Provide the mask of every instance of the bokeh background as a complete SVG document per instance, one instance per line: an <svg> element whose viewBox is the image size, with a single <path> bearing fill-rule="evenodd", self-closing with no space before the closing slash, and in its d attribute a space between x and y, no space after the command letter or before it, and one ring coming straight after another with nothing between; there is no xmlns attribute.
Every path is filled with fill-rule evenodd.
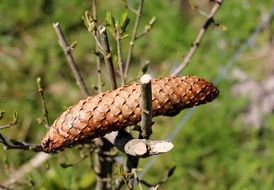
<svg viewBox="0 0 274 190"><path fill-rule="evenodd" d="M274 182L274 137L274 47L273 0L258 1L254 0L231 0L225 1L215 18L218 25L209 28L203 41L188 67L180 75L198 75L217 84L221 93L218 99L209 104L185 111L173 118L164 117L155 119L152 139L163 139L172 138L175 146L171 152L161 156L141 160L140 166L143 170L142 177L155 184L170 167L177 166L174 175L158 189L240 189L272 189ZM0 110L6 112L0 122L1 126L13 120L13 110L19 113L18 125L10 129L2 130L0 134L20 140L38 144L47 130L41 125L42 110L36 84L37 77L42 77L51 123L63 111L81 98L80 92L68 67L62 50L59 46L56 35L52 26L52 22L59 22L70 42L77 41L78 43L73 53L83 76L91 92L96 83L96 69L93 39L86 29L82 20L84 12L91 9L91 2L87 0L77 1L30 0L16 1L1 0L0 7ZM194 0L189 2L198 6L195 12L187 1L171 0L167 1L151 0L145 2L139 33L154 15L157 20L151 31L136 42L129 79L134 80L139 76L142 67L149 59L150 65L148 72L154 77L167 76L182 62L184 54L188 51L197 33L206 19L197 11L208 13L212 4L205 0ZM91 168L90 158L81 158L79 149L69 149L55 156L28 174L18 183L13 186L17 189L93 189L95 182L95 175ZM35 153L25 151L13 150L6 151L0 146L0 184L5 182L16 169L33 157ZM105 0L98 2L99 21L103 22L108 9L117 19L124 9L122 1ZM124 60L128 49L128 38L122 44ZM130 13L131 22L128 31L131 31L134 21L134 15ZM109 89L104 73L104 91ZM138 4L138 0L130 0L130 4L134 7ZM111 48L115 51L114 40Z"/></svg>

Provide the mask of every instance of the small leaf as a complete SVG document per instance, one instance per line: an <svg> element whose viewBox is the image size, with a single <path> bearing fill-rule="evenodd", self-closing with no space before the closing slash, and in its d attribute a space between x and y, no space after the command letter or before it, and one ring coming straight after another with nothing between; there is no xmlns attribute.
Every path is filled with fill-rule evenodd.
<svg viewBox="0 0 274 190"><path fill-rule="evenodd" d="M224 32L228 30L228 28L224 25L220 24L218 27L220 30Z"/></svg>
<svg viewBox="0 0 274 190"><path fill-rule="evenodd" d="M155 17L151 18L151 19L148 24L145 25L145 30L144 28L145 32L146 32L150 31L154 24L156 20L156 17Z"/></svg>
<svg viewBox="0 0 274 190"><path fill-rule="evenodd" d="M109 11L107 11L106 15L106 19L105 19L107 24L110 26L115 27L115 22L114 17L113 17L111 12Z"/></svg>
<svg viewBox="0 0 274 190"><path fill-rule="evenodd" d="M94 32L95 28L96 30L96 25L95 21L92 16L88 11L85 11L85 13L83 17L82 18L84 22L84 23L86 26L89 32Z"/></svg>
<svg viewBox="0 0 274 190"><path fill-rule="evenodd" d="M122 33L124 33L125 32L128 25L130 21L129 16L128 18L128 13L125 9L125 12L124 10L121 16L120 23L121 34Z"/></svg>
<svg viewBox="0 0 274 190"><path fill-rule="evenodd" d="M37 117L36 120L39 125L43 124L43 118L39 117Z"/></svg>
<svg viewBox="0 0 274 190"><path fill-rule="evenodd" d="M124 34L121 36L121 40L126 38L130 35L128 34Z"/></svg>
<svg viewBox="0 0 274 190"><path fill-rule="evenodd" d="M149 25L152 25L150 26L154 25L155 21L156 21L156 17L154 15L154 18L153 16L149 22Z"/></svg>

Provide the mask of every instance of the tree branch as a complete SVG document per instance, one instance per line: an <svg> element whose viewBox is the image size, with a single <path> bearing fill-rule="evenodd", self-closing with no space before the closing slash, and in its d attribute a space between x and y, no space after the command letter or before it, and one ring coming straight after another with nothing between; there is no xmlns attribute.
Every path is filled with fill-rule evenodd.
<svg viewBox="0 0 274 190"><path fill-rule="evenodd" d="M58 23L53 23L53 26L57 35L58 39L60 45L63 50L66 57L71 70L72 70L74 78L75 78L76 82L80 89L83 97L87 97L89 94L83 79L76 64L75 60L72 54L72 48L71 48L66 40L62 30L59 23L57 22Z"/></svg>
<svg viewBox="0 0 274 190"><path fill-rule="evenodd" d="M3 145L6 150L9 149L15 149L28 150L36 152L40 152L44 150L43 149L41 145L39 144L30 144L25 142L21 142L14 139L8 139L5 137L0 133L0 143L3 144Z"/></svg>
<svg viewBox="0 0 274 190"><path fill-rule="evenodd" d="M141 130L141 134L142 138L149 139L150 135L152 134L152 128L151 130L152 122L152 97L151 82L152 78L150 75L146 74L145 74L140 78L141 94L141 103L142 111Z"/></svg>
<svg viewBox="0 0 274 190"><path fill-rule="evenodd" d="M144 2L144 0L140 0L139 6L137 11L136 14L136 18L134 26L132 33L132 35L131 39L128 53L126 62L125 67L124 73L125 81L127 81L129 69L130 64L132 56L133 49L137 34L137 31L139 24L142 13Z"/></svg>
<svg viewBox="0 0 274 190"><path fill-rule="evenodd" d="M117 47L117 51L118 63L121 77L122 81L123 86L125 84L124 71L124 65L122 61L121 45L121 37L118 27L116 27L116 34L115 38Z"/></svg>
<svg viewBox="0 0 274 190"><path fill-rule="evenodd" d="M96 63L97 79L97 83L98 91L100 92L102 91L102 87L101 70L101 63L99 55L99 49L100 45L99 43L95 43L96 59ZM96 0L92 0L92 13L95 24L97 25L97 11ZM94 37L94 39L99 39L99 36L97 28L94 32L95 32Z"/></svg>
<svg viewBox="0 0 274 190"><path fill-rule="evenodd" d="M223 1L224 0L210 0L214 2L214 5L211 10L208 16L207 15L207 19L202 27L198 33L194 41L192 46L184 58L182 63L178 66L174 72L172 72L171 76L175 76L179 74L189 63L191 60L191 59L198 48L204 36L206 31L213 22L214 24L214 19L213 19L219 9L220 8Z"/></svg>
<svg viewBox="0 0 274 190"><path fill-rule="evenodd" d="M117 87L116 79L114 69L110 47L108 38L106 28L103 26L99 26L98 29L100 34L103 51L103 54L107 70L109 76L109 80L112 89L116 89Z"/></svg>

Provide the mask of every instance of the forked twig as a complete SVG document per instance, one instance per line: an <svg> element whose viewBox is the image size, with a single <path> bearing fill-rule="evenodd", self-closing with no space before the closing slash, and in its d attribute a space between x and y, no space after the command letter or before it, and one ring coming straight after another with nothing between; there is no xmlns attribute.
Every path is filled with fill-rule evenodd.
<svg viewBox="0 0 274 190"><path fill-rule="evenodd" d="M39 152L43 151L42 146L38 144L30 144L25 142L21 142L14 139L9 139L4 136L0 133L0 142L4 147L6 150L9 149L13 149L30 150L35 152ZM17 124L18 116L17 112L14 112L14 120L9 124L2 126L0 126L0 130L12 127L16 125Z"/></svg>
<svg viewBox="0 0 274 190"><path fill-rule="evenodd" d="M214 23L214 17L221 6L223 0L212 0L214 3L214 5L211 10L208 16L207 15L207 19L202 27L198 33L190 49L184 58L182 63L178 66L174 72L172 72L171 76L175 76L179 74L189 63L194 54L198 48L205 34L205 33L211 24Z"/></svg>

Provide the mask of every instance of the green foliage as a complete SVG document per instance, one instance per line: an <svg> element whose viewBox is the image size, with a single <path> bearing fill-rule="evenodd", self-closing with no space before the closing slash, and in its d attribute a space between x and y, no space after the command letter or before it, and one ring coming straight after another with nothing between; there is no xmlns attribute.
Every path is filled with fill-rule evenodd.
<svg viewBox="0 0 274 190"><path fill-rule="evenodd" d="M16 109L20 116L17 123L16 129L3 130L4 135L20 140L39 143L46 130L35 120L43 115L37 90L36 79L41 76L44 82L46 99L51 123L66 108L79 100L81 96L68 67L63 53L58 44L56 36L52 27L52 22L59 22L64 30L66 36L70 42L78 40L78 44L73 51L75 58L90 89L96 84L96 71L93 38L88 32L81 18L87 10L91 10L90 1L48 1L44 0L40 1L26 0L16 2L16 9L13 1L7 1L0 2L0 45L0 110L6 110L0 112L0 126L9 123L13 120L12 111ZM181 187L188 189L271 189L273 185L274 173L273 150L274 118L270 115L266 117L267 126L261 129L252 129L244 124L240 116L247 109L248 103L244 98L232 96L230 89L234 82L224 82L220 85L221 95L217 100L207 105L199 107L190 120L179 134L174 141L175 147L172 152L162 156L153 168L146 175L146 180L153 182L159 181L160 174L164 174L167 169L177 165L176 170L167 183L163 184L162 189L177 189ZM179 1L153 1L145 1L144 11L138 34L150 29L150 32L138 39L135 45L133 56L131 72L131 80L135 79L143 67L143 72L149 72L155 76L165 76L180 63L205 19L197 13L190 15L184 14ZM191 63L183 73L201 76L211 80L217 75L219 70L232 56L240 45L250 34L261 19L261 12L267 12L273 3L271 0L260 1L250 0L230 0L224 2L221 9L216 17L216 21L221 24L221 28L211 26ZM70 167L66 167L78 160L79 150L67 150L54 157L49 163L49 168L45 166L35 170L24 179L21 189L89 189L94 188L95 176L87 159ZM99 22L104 22L105 17L108 24L113 27L118 26L122 36L132 31L135 18L135 13L124 11L121 1L100 1L98 6ZM17 168L32 157L35 153L12 150L7 152L0 147L0 182L9 177L9 171ZM186 112L185 111L173 118L157 118L154 127L153 139L164 139L170 133ZM125 60L130 38L125 38L122 42L123 59ZM255 64L251 66L242 61L241 67L250 71L256 68ZM257 42L262 46L267 44L266 38L262 38ZM147 159L141 161L143 167L146 163ZM116 48L113 39L112 50ZM61 167L60 163L65 163L65 167ZM134 7L137 1L132 1ZM105 85L104 90L109 88Z"/></svg>

